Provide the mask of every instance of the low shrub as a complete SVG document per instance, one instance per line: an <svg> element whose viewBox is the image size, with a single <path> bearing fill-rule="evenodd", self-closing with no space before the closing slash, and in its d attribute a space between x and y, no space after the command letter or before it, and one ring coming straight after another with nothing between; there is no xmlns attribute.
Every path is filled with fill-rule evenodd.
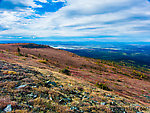
<svg viewBox="0 0 150 113"><path fill-rule="evenodd" d="M45 60L39 60L40 63L42 63L46 64L48 62Z"/></svg>
<svg viewBox="0 0 150 113"><path fill-rule="evenodd" d="M117 82L123 82L121 80L117 80Z"/></svg>
<svg viewBox="0 0 150 113"><path fill-rule="evenodd" d="M22 56L24 55L20 53L16 53L17 56Z"/></svg>
<svg viewBox="0 0 150 113"><path fill-rule="evenodd" d="M97 82L96 85L97 87L103 89L103 90L112 91L106 84L101 83Z"/></svg>
<svg viewBox="0 0 150 113"><path fill-rule="evenodd" d="M23 55L26 57L28 57L28 54Z"/></svg>
<svg viewBox="0 0 150 113"><path fill-rule="evenodd" d="M70 70L69 71L66 67L65 69L61 70L61 72L67 75L71 75Z"/></svg>

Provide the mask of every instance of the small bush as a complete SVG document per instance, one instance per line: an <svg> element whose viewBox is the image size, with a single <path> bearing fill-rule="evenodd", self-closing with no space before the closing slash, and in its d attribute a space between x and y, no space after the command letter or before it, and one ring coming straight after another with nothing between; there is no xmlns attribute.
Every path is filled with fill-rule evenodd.
<svg viewBox="0 0 150 113"><path fill-rule="evenodd" d="M100 83L97 82L96 85L97 87L103 89L103 90L112 91L109 87L108 89L108 86L106 84Z"/></svg>
<svg viewBox="0 0 150 113"><path fill-rule="evenodd" d="M41 58L41 54L38 54L38 57Z"/></svg>
<svg viewBox="0 0 150 113"><path fill-rule="evenodd" d="M19 47L17 49L18 54L19 52L20 54L20 50L21 51Z"/></svg>
<svg viewBox="0 0 150 113"><path fill-rule="evenodd" d="M25 57L28 57L28 54L25 54Z"/></svg>
<svg viewBox="0 0 150 113"><path fill-rule="evenodd" d="M16 75L18 73L14 71L8 71L8 74L11 74Z"/></svg>
<svg viewBox="0 0 150 113"><path fill-rule="evenodd" d="M40 63L42 63L46 64L48 62L45 60L39 60Z"/></svg>
<svg viewBox="0 0 150 113"><path fill-rule="evenodd" d="M70 70L66 69L62 69L64 70L61 70L61 72L67 75L71 75Z"/></svg>
<svg viewBox="0 0 150 113"><path fill-rule="evenodd" d="M117 82L123 82L121 80L117 80Z"/></svg>
<svg viewBox="0 0 150 113"><path fill-rule="evenodd" d="M16 53L17 56L22 56L24 55L20 53Z"/></svg>
<svg viewBox="0 0 150 113"><path fill-rule="evenodd" d="M94 72L90 70L89 72L94 73Z"/></svg>

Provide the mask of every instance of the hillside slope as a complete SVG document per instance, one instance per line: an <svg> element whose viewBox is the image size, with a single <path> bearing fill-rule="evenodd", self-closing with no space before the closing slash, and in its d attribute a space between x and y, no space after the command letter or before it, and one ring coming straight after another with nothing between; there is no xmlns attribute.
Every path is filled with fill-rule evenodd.
<svg viewBox="0 0 150 113"><path fill-rule="evenodd" d="M150 94L150 73L149 69L137 69L133 67L120 66L115 64L111 62L104 61L81 57L69 52L52 48L47 46L32 44L1 44L0 47L0 74L0 80L1 78L0 87L0 100L2 104L0 104L1 110L7 110L4 108L11 107L7 105L11 104L12 109L16 112L19 112L19 110L26 112L41 112L39 111L48 112L94 112L115 112L119 111L121 113L124 111L129 112L148 112L150 103Z"/></svg>

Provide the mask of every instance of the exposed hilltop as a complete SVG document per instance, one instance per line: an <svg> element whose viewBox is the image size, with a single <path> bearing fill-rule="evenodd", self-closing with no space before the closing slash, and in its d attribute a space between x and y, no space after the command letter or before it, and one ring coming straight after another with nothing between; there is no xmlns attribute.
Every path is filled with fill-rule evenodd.
<svg viewBox="0 0 150 113"><path fill-rule="evenodd" d="M98 60L89 58L81 57L77 55L66 51L55 49L45 45L29 44L30 43L24 44L19 43L17 44L0 44L0 85L0 110L4 111L12 109L11 111L20 112L62 112L71 112L94 112L92 113L101 112L114 112L119 113L126 112L148 112L150 103L150 70L145 68L139 68L131 67L123 65L119 65L115 63L102 60Z"/></svg>

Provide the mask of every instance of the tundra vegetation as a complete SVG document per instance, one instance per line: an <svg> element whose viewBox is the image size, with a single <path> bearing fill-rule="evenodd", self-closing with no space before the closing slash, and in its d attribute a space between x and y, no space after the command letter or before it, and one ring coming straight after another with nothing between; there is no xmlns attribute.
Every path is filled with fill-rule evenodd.
<svg viewBox="0 0 150 113"><path fill-rule="evenodd" d="M46 46L36 45L29 47L34 44L19 44L20 53L24 55L20 56L16 55L18 44L9 44L5 45L1 44L0 47L0 65L0 112L30 113L34 112L38 113L73 113L75 112L80 113L84 112L95 113L100 112L111 113L121 113L125 112L134 113L142 112L146 113L150 112L149 105L149 99L150 73L149 69L138 69L134 67L129 67L125 65L121 65L116 63L102 60L98 60L89 58L81 57L68 52L51 48ZM27 53L28 57L25 56ZM41 55L39 58L39 54Z"/></svg>

